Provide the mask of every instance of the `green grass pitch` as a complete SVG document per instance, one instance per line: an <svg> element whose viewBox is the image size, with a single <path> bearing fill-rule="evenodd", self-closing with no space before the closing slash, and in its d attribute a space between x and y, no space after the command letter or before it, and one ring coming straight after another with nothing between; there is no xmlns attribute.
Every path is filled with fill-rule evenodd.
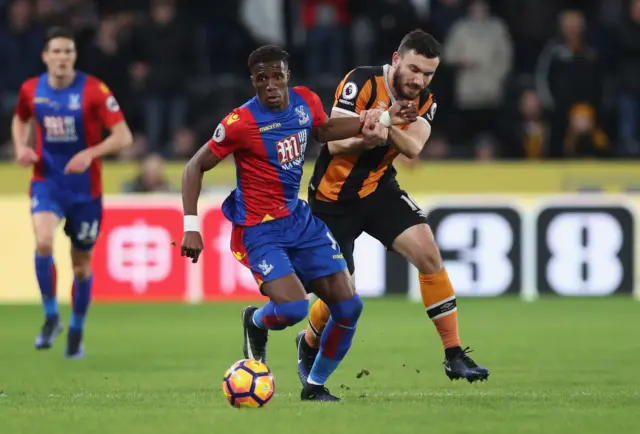
<svg viewBox="0 0 640 434"><path fill-rule="evenodd" d="M276 395L266 408L236 410L227 404L221 390L221 378L229 365L241 358L240 304L176 305L92 305L86 335L87 358L73 362L63 358L63 338L48 352L36 352L31 346L42 317L40 306L0 306L0 432L8 434L83 434L276 433L281 434L404 433L544 433L640 433L640 304L628 298L585 300L550 298L527 304L513 298L458 301L462 341L476 350L471 356L492 370L488 383L450 382L443 373L440 341L420 305L396 298L365 300L365 308L351 352L327 385L345 399L342 403L301 403L293 338L300 327L270 334L269 363L276 380ZM356 378L365 369L371 374Z"/></svg>

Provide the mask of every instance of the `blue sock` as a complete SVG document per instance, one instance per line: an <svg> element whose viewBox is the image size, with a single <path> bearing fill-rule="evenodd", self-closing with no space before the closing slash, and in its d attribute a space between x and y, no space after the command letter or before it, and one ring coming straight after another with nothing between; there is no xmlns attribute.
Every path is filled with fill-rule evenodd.
<svg viewBox="0 0 640 434"><path fill-rule="evenodd" d="M91 301L91 297L92 275L86 280L82 281L77 278L74 278L72 297L72 313L69 328L70 326L70 331L80 332L83 330L86 316Z"/></svg>
<svg viewBox="0 0 640 434"><path fill-rule="evenodd" d="M255 325L263 329L276 330L282 330L289 326L293 325L305 319L308 313L309 307L309 303L307 299L280 304L276 304L270 301L265 305L254 312L253 319Z"/></svg>
<svg viewBox="0 0 640 434"><path fill-rule="evenodd" d="M321 385L325 384L328 378L335 370L346 355L351 346L357 323L363 308L363 302L357 294L351 298L340 303L328 305L331 316L322 334L320 349L319 353L315 360L308 378L308 383Z"/></svg>
<svg viewBox="0 0 640 434"><path fill-rule="evenodd" d="M58 305L56 295L56 286L57 282L56 269L53 257L49 255L43 256L36 253L35 256L35 266L36 276L40 290L46 318L49 319L57 319L59 316Z"/></svg>

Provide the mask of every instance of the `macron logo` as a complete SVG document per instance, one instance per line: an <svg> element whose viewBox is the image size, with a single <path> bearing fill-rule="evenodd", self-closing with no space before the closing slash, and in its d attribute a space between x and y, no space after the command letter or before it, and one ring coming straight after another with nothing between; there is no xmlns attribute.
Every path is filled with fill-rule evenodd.
<svg viewBox="0 0 640 434"><path fill-rule="evenodd" d="M262 126L259 130L260 132L264 132L279 128L282 126L281 123L273 123L273 124L263 127Z"/></svg>

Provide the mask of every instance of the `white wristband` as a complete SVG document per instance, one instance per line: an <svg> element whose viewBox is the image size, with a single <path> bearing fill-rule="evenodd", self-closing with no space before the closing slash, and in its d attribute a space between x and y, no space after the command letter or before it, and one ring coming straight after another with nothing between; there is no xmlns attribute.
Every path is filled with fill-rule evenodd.
<svg viewBox="0 0 640 434"><path fill-rule="evenodd" d="M388 128L392 126L391 119L390 115L388 111L384 111L381 115L379 119L379 123Z"/></svg>
<svg viewBox="0 0 640 434"><path fill-rule="evenodd" d="M200 232L199 221L198 216L196 215L185 215L184 218L184 232Z"/></svg>

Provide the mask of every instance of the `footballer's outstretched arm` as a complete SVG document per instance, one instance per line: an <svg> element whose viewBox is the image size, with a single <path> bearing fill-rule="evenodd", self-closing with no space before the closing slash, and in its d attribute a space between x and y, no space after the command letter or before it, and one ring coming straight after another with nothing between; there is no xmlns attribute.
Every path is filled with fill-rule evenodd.
<svg viewBox="0 0 640 434"><path fill-rule="evenodd" d="M403 124L415 122L418 113L414 106L409 102L405 101L395 102L388 112L382 112L376 109L372 110L365 110L361 112L358 117L333 117L323 124L317 127L318 130L324 129L323 134L315 137L319 142L328 142L352 138L363 131L365 141L359 143L355 141L350 142L351 146L357 145L359 147L376 136L374 128L363 128L365 124L364 120L373 118L374 113L377 113L376 122L381 113L386 114L390 124ZM358 132L354 133L356 122L357 120ZM373 125L368 126L373 127Z"/></svg>
<svg viewBox="0 0 640 434"><path fill-rule="evenodd" d="M360 117L347 117L343 118L331 118L322 124L312 129L312 134L315 140L322 143L339 140L347 139L356 136L361 133L363 124L360 120Z"/></svg>
<svg viewBox="0 0 640 434"><path fill-rule="evenodd" d="M330 154L333 155L348 154L359 153L365 150L370 149L378 145L380 139L375 138L371 140L368 140L362 137L353 137L341 140L329 141L327 145ZM356 118L354 117L335 110L331 114L331 119L338 118Z"/></svg>
<svg viewBox="0 0 640 434"><path fill-rule="evenodd" d="M214 168L221 161L211 150L208 144L204 144L188 162L184 168L182 180L182 198L184 215L197 215L197 205L201 190L203 177L204 173Z"/></svg>
<svg viewBox="0 0 640 434"><path fill-rule="evenodd" d="M363 131L371 134L365 134L362 138L356 137L344 140L334 141L327 144L331 155L358 153L372 148L378 146L386 141L388 137L388 132L386 128L380 130L367 128L366 122ZM360 119L363 120L363 114L375 112L387 117L387 121L389 125L399 125L413 123L417 120L418 115L418 111L414 104L408 101L400 101L393 104L387 112L383 112L378 109L360 111ZM341 111L334 110L331 118L352 117L345 114ZM377 122L381 115L374 120Z"/></svg>

